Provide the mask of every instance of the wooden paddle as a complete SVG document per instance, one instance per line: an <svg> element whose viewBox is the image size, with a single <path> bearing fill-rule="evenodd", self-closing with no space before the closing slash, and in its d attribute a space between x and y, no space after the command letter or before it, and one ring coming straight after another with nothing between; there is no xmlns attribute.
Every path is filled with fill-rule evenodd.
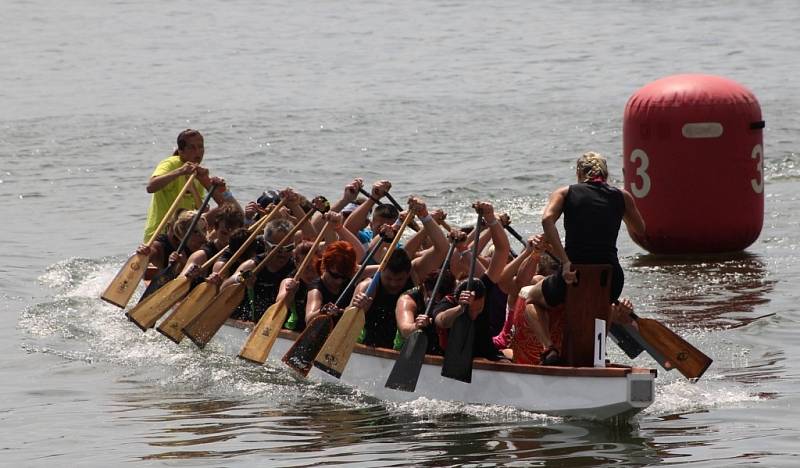
<svg viewBox="0 0 800 468"><path fill-rule="evenodd" d="M178 278L173 279L153 294L147 297L126 313L127 318L139 327L142 331L146 331L154 326L158 319L164 315L170 308L188 294L191 288L191 279L181 274ZM221 250L213 257L201 266L201 270L204 271L212 266L225 250Z"/></svg>
<svg viewBox="0 0 800 468"><path fill-rule="evenodd" d="M441 375L468 383L471 383L473 357L474 337L474 322L469 316L468 306L462 304L462 312L456 319L448 334L448 339ZM479 214L476 221L475 230L476 235L474 240L468 278L468 290L472 290L473 277L478 254L479 235L481 226L481 215Z"/></svg>
<svg viewBox="0 0 800 468"><path fill-rule="evenodd" d="M284 297L267 309L251 332L238 355L241 358L259 364L264 363L286 319L288 311ZM299 266L293 278L294 282L299 280L308 263L312 259L330 224L329 222L323 226L309 251Z"/></svg>
<svg viewBox="0 0 800 468"><path fill-rule="evenodd" d="M200 313L205 309L218 293L218 284L203 282L194 288L184 301L157 327L157 331L176 343L180 343L184 337L183 328ZM249 229L251 233L245 242L223 266L218 273L224 279L229 268L244 254L255 239L262 231L263 227L277 215L284 202L282 200L268 215L255 223ZM202 268L209 268L213 263L206 262Z"/></svg>
<svg viewBox="0 0 800 468"><path fill-rule="evenodd" d="M666 358L661 364L667 370L675 368L688 379L696 380L701 377L711 364L713 360L657 320L653 319L640 317L631 311L630 316L636 321L642 337L659 354Z"/></svg>
<svg viewBox="0 0 800 468"><path fill-rule="evenodd" d="M320 313L306 325L306 327L281 360L288 366L302 375L306 377L312 366L313 361L335 325L333 319L328 313ZM384 239L380 239L372 246L363 259L359 269L341 293L335 304L338 309L342 309L348 296L360 278L374 254L381 246Z"/></svg>
<svg viewBox="0 0 800 468"><path fill-rule="evenodd" d="M184 334L192 340L198 347L203 348L214 336L244 298L247 287L246 282L242 281L238 283L227 286L220 291L206 307L183 328ZM259 263L254 269L249 272L247 276L257 276L261 269L265 268L271 258L293 239L294 235L302 226L317 210L312 207L281 240Z"/></svg>
<svg viewBox="0 0 800 468"><path fill-rule="evenodd" d="M359 335L365 324L365 311L358 307L352 306L347 308L316 357L313 365L339 379L348 362L354 348ZM388 262L397 245L404 230L414 216L414 212L410 210L388 248L376 273L365 292L367 296L374 298L379 284L381 272L385 269Z"/></svg>
<svg viewBox="0 0 800 468"><path fill-rule="evenodd" d="M139 300L139 303L154 292L177 276L174 263L171 261L153 277ZM214 183L209 190L205 198L197 210L181 240L175 252L181 253L184 249L189 239L193 234L196 226L199 220L213 195L218 185Z"/></svg>
<svg viewBox="0 0 800 468"><path fill-rule="evenodd" d="M137 252L130 257L123 266L101 295L101 299L112 304L124 309L129 301L145 272L149 261L149 256L145 254ZM149 240L145 245L150 247L169 221L177 209L184 195L196 178L194 173L188 179L169 209L162 219L158 226Z"/></svg>
<svg viewBox="0 0 800 468"><path fill-rule="evenodd" d="M428 345L427 334L418 328L409 337L405 342L385 384L385 387L403 391L413 392L416 387ZM449 263L455 247L454 239L450 244L446 257L442 265L430 298L423 314L429 318L435 302L435 298L440 288L445 273L449 267Z"/></svg>

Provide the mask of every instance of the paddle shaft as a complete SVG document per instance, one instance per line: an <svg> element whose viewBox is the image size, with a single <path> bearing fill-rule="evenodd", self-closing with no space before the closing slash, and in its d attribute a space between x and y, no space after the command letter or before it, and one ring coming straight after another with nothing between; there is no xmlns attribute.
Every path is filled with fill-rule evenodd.
<svg viewBox="0 0 800 468"><path fill-rule="evenodd" d="M377 204L382 205L383 203L369 192L367 191L362 187L363 188L359 188L359 192L361 193Z"/></svg>
<svg viewBox="0 0 800 468"><path fill-rule="evenodd" d="M390 193L387 192L385 195L391 203L399 212L403 212L401 205L392 197ZM373 196L362 187L359 191L377 204L382 205L383 203L379 200ZM411 228L416 231L420 231L420 228L415 221L411 223Z"/></svg>
<svg viewBox="0 0 800 468"><path fill-rule="evenodd" d="M469 269L468 276L468 284L467 289L472 291L473 276L476 268L477 259L478 255L478 250L479 244L477 236L472 249L472 256ZM477 221L476 220L475 232L478 233L480 232L482 218L479 214ZM462 312L467 312L468 306L462 304Z"/></svg>
<svg viewBox="0 0 800 468"><path fill-rule="evenodd" d="M448 343L445 352L445 357L440 375L468 383L471 383L474 340L474 322L469 316L469 305L461 305L461 313L452 325L448 334ZM471 291L473 279L478 253L478 236L476 236L473 244L471 261L468 276L467 290ZM482 219L480 213L477 218L474 232L480 233Z"/></svg>
<svg viewBox="0 0 800 468"><path fill-rule="evenodd" d="M198 208L180 242L176 250L177 252L181 252L185 247L205 209L209 203L218 185L214 183L209 190L201 205ZM170 261L170 267L172 264Z"/></svg>
<svg viewBox="0 0 800 468"><path fill-rule="evenodd" d="M505 225L504 228L524 246L527 246L527 244L522 237L514 228L509 225Z"/></svg>
<svg viewBox="0 0 800 468"><path fill-rule="evenodd" d="M150 247L169 221L177 209L184 194L188 191L195 179L195 174L191 174L186 183L177 196L169 209L162 219L146 245Z"/></svg>
<svg viewBox="0 0 800 468"><path fill-rule="evenodd" d="M430 317L435 301L436 294L437 294L440 288L444 275L448 268L455 246L455 241L451 241L446 257L442 265L438 276L436 281L432 292L425 309L423 315Z"/></svg>
<svg viewBox="0 0 800 468"><path fill-rule="evenodd" d="M358 281L358 280L365 270L370 260L383 243L383 239L379 238L378 242L368 251L359 268L359 269L347 285L342 291L335 304L337 308L342 308L347 297L349 291L353 289Z"/></svg>

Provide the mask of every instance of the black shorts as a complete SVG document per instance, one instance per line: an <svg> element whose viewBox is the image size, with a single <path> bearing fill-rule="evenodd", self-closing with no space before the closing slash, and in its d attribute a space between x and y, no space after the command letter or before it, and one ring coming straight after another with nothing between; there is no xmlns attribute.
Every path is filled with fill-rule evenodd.
<svg viewBox="0 0 800 468"><path fill-rule="evenodd" d="M542 287L542 293L547 304L551 307L555 307L564 303L566 296L566 284L562 276L560 271L550 275L543 280ZM624 273L619 263L612 265L612 280L610 292L610 303L616 302L621 294L624 284Z"/></svg>

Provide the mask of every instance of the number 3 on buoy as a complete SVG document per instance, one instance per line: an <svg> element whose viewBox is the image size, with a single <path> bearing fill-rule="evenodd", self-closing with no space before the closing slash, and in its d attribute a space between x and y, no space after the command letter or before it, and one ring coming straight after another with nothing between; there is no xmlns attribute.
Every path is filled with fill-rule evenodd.
<svg viewBox="0 0 800 468"><path fill-rule="evenodd" d="M762 193L764 188L763 177L763 149L761 144L758 144L753 147L751 154L751 159L757 160L756 165L757 163L756 170L758 173L758 178L751 179L751 186L755 193L760 194Z"/></svg>
<svg viewBox="0 0 800 468"><path fill-rule="evenodd" d="M649 165L649 159L647 153L640 149L636 149L631 152L630 158L631 163L636 163L637 159L641 161L636 170L636 174L641 180L641 186L631 183L631 194L637 198L643 198L648 194L651 188L651 180L647 172Z"/></svg>

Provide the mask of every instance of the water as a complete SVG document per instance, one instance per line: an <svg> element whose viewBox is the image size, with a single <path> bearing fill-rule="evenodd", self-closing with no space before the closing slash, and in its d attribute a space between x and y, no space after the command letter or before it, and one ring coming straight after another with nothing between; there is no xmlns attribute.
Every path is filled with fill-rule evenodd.
<svg viewBox="0 0 800 468"><path fill-rule="evenodd" d="M798 322L798 151L800 11L792 1L753 2L502 2L210 2L55 2L2 0L0 20L0 314L7 326L0 328L0 466L107 466L112 464L208 466L407 465L543 465L573 466L674 464L797 466ZM550 190L571 180L573 158L589 148L611 156L612 177L621 181L621 122L624 103L638 87L661 77L685 71L724 75L749 87L759 99L765 117L766 213L762 236L745 254L728 258L666 260L650 257L621 234L620 252L627 275L626 291L643 315L658 317L716 360L700 382L691 385L675 373L659 372L656 404L626 423L616 425L559 419L515 410L420 400L404 405L375 400L352 389L300 381L274 363L257 369L212 346L202 352L139 331L97 297L140 238L148 199L143 185L156 163L173 149L175 135L185 127L200 128L206 137L206 165L227 179L240 201L255 198L263 189L291 185L306 193L335 197L351 177L392 179L395 195L417 193L448 212L451 224L470 223L468 201L481 197L510 213L518 232L533 233ZM655 366L649 358L638 358L636 364ZM614 348L613 358L627 362Z"/></svg>

